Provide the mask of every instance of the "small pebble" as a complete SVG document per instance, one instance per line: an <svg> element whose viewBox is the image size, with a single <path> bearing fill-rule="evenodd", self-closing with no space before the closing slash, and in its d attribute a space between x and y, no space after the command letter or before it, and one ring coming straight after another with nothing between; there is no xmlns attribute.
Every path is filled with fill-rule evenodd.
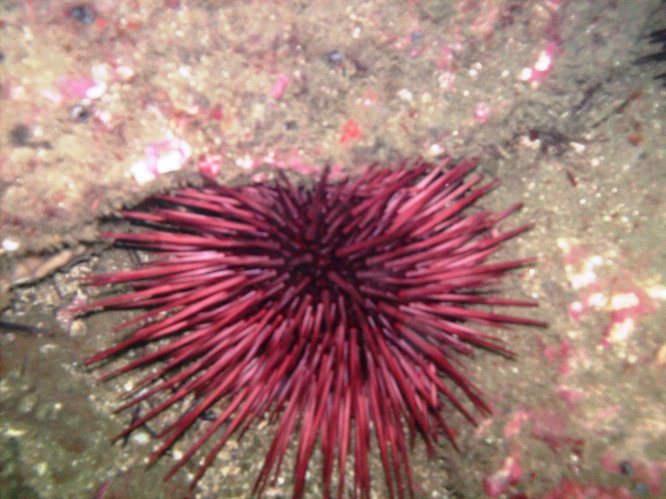
<svg viewBox="0 0 666 499"><path fill-rule="evenodd" d="M38 398L36 394L30 393L25 396L19 400L16 409L21 414L28 414L33 412L38 402Z"/></svg>
<svg viewBox="0 0 666 499"><path fill-rule="evenodd" d="M79 122L84 123L88 121L91 115L90 110L84 106L78 104L72 105L69 111L71 116L74 120Z"/></svg>
<svg viewBox="0 0 666 499"><path fill-rule="evenodd" d="M335 50L332 51L327 53L326 56L327 61L333 64L340 64L344 59L344 55L341 51Z"/></svg>
<svg viewBox="0 0 666 499"><path fill-rule="evenodd" d="M48 471L49 467L47 462L39 462L35 467L35 471L38 476L44 476Z"/></svg>
<svg viewBox="0 0 666 499"><path fill-rule="evenodd" d="M413 95L411 91L405 88L399 90L397 94L399 98L406 101L410 101L413 99Z"/></svg>
<svg viewBox="0 0 666 499"><path fill-rule="evenodd" d="M94 23L97 17L95 10L87 4L83 4L72 7L70 10L70 15L75 19L81 23L87 25Z"/></svg>
<svg viewBox="0 0 666 499"><path fill-rule="evenodd" d="M647 485L643 483L638 483L640 484L637 484L635 489L636 493L636 495L641 496L646 496L649 494L650 490L648 486Z"/></svg>
<svg viewBox="0 0 666 499"><path fill-rule="evenodd" d="M17 124L10 130L9 135L10 140L12 144L17 147L29 145L30 140L32 136L32 131L27 125L23 124Z"/></svg>
<svg viewBox="0 0 666 499"><path fill-rule="evenodd" d="M0 244L5 251L11 252L15 251L20 248L20 244L19 242L9 238L5 238Z"/></svg>
<svg viewBox="0 0 666 499"><path fill-rule="evenodd" d="M620 462L620 469L623 475L630 476L633 474L633 467L631 462L629 461L623 460L625 461Z"/></svg>
<svg viewBox="0 0 666 499"><path fill-rule="evenodd" d="M144 445L150 442L150 436L147 432L143 431L139 431L132 435L132 440L136 443L140 445Z"/></svg>

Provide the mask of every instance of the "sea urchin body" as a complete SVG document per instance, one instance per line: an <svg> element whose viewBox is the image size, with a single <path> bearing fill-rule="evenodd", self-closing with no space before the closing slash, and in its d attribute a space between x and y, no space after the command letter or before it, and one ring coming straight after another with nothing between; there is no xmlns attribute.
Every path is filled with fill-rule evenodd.
<svg viewBox="0 0 666 499"><path fill-rule="evenodd" d="M456 358L480 348L510 355L502 342L478 326L541 325L538 321L504 314L476 306L535 306L534 302L492 296L487 287L508 271L530 260L486 263L504 241L528 229L524 226L502 233L495 226L520 207L515 205L498 214L470 207L496 184L472 172L477 162L467 159L450 168L446 161L436 167L420 161L392 169L371 167L357 177L331 182L326 171L313 186L295 186L283 175L278 182L229 187L190 188L159 197L150 211L123 214L153 228L139 233L108 233L104 236L156 254L151 262L135 270L94 276L89 281L94 285L124 284L130 291L89 304L83 308L149 308L146 312L118 326L134 329L127 339L87 360L93 364L138 346L153 344L135 360L105 375L105 379L156 363L160 367L143 378L118 410L124 410L150 399L153 407L133 422L117 437L123 437L182 400L190 407L158 435L164 440L151 459L161 457L206 411L215 410L215 418L171 470L169 477L190 460L209 439L217 439L193 479L196 484L230 437L244 432L258 419L266 417L276 424L275 435L253 490L259 496L279 470L291 440L296 440L293 497L303 497L307 467L317 443L321 447L324 495L329 497L337 468L337 497L343 497L348 457L353 456L353 496L369 497L371 482L368 459L373 440L377 445L390 498L415 492L408 459L408 441L419 434L431 452L439 435L455 440L445 412L452 406L474 423L473 411L490 412L478 389L464 375Z"/></svg>

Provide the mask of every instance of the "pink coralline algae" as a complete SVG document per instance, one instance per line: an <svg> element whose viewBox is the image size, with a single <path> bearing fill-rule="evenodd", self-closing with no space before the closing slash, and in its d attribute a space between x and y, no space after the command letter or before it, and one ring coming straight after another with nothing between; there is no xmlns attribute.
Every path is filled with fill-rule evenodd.
<svg viewBox="0 0 666 499"><path fill-rule="evenodd" d="M130 166L130 171L136 182L140 185L153 181L160 175L166 173L180 170L187 162L191 155L191 146L185 141L174 137L170 137L160 141L148 144L145 149L144 157Z"/></svg>
<svg viewBox="0 0 666 499"><path fill-rule="evenodd" d="M283 73L278 75L273 84L271 88L271 96L276 100L280 100L286 90L290 79L288 75Z"/></svg>
<svg viewBox="0 0 666 499"><path fill-rule="evenodd" d="M556 42L548 42L544 49L539 52L536 62L531 67L523 69L520 76L521 79L527 81L535 83L543 81L554 69L554 60L561 50Z"/></svg>

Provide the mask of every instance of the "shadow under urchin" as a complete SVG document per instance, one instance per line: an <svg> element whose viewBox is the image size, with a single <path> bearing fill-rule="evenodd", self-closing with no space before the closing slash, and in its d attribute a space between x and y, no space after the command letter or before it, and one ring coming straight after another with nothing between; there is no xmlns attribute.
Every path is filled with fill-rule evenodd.
<svg viewBox="0 0 666 499"><path fill-rule="evenodd" d="M440 434L456 445L446 412L454 408L475 424L474 413L490 413L479 389L467 378L458 360L479 348L510 356L511 352L485 326L506 327L511 324L544 326L537 320L498 313L497 306L533 307L537 302L496 296L491 289L510 270L534 261L526 259L487 263L503 242L529 229L526 225L501 233L496 225L521 207L517 203L499 214L471 206L497 184L474 172L477 160L464 160L452 167L447 160L435 166L419 160L390 169L370 166L359 175L331 182L327 169L313 185L294 185L281 171L278 182L229 187L188 188L157 197L155 206L145 212L129 211L122 214L150 228L136 233L107 233L103 236L152 253L152 260L134 270L90 276L87 281L94 285L121 285L120 294L102 298L78 309L148 309L115 328L130 331L128 338L86 360L91 365L147 344L138 358L102 376L106 379L157 364L126 396L118 412L150 400L152 407L115 438L123 437L180 401L188 408L158 433L162 443L149 460L156 461L194 424L206 425L205 430L170 470L167 479L185 465L208 440L216 441L191 483L194 487L230 437L242 433L264 417L274 423L275 434L252 493L259 496L278 473L292 440L296 446L292 497L304 496L306 470L316 445L321 446L324 496L344 496L347 461L353 458L353 496L370 497L371 483L368 458L374 445L378 449L389 497L413 495L416 487L410 471L408 448L418 434L432 454ZM210 409L216 410L213 422L203 422L201 416Z"/></svg>

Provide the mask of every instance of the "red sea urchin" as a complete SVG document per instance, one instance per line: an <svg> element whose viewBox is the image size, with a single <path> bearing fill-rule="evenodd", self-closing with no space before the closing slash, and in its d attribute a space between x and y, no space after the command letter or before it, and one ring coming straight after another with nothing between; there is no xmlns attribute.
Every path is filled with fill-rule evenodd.
<svg viewBox="0 0 666 499"><path fill-rule="evenodd" d="M151 457L152 462L165 453L208 409L216 408L216 417L166 476L174 475L219 430L221 434L199 468L192 485L200 479L231 435L245 432L252 423L265 415L277 425L274 437L253 491L260 496L272 476L278 474L292 436L298 434L294 473L293 497L303 497L306 470L318 439L321 446L324 496L329 498L335 466L338 472L337 497L344 496L347 459L353 453L354 496L369 497L371 484L368 461L374 431L390 498L415 492L407 454L408 436L421 435L430 453L441 431L452 443L455 436L446 419L445 408L452 406L474 423L474 417L455 392L462 391L480 413L490 412L478 389L464 376L455 357L472 353L475 346L510 356L500 340L476 327L512 324L543 325L537 321L470 307L477 304L497 306L535 306L535 302L491 296L487 286L511 269L529 263L530 259L485 263L504 241L528 229L527 225L500 234L494 227L521 206L517 204L500 213L467 209L497 183L482 184L483 175L471 173L477 161L467 159L450 168L446 161L436 167L421 161L391 169L371 167L358 176L331 183L326 170L312 187L294 186L284 175L274 184L263 183L236 187L217 186L185 189L157 198L157 206L147 212L125 212L124 216L154 227L150 232L104 234L110 238L160 255L137 270L93 276L88 280L95 285L126 283L132 291L88 304L84 309L149 308L147 312L118 326L135 328L129 338L87 360L90 365L140 345L156 343L141 356L104 376L108 378L159 362L159 368L136 385L119 411L152 399L152 408L116 437L120 439L186 397L189 409L158 434L164 441Z"/></svg>

